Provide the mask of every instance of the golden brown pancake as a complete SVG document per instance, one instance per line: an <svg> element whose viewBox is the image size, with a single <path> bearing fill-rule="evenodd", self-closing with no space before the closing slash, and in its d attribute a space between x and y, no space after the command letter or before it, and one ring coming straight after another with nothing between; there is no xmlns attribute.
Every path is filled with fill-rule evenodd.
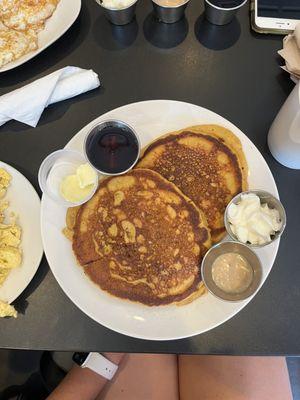
<svg viewBox="0 0 300 400"><path fill-rule="evenodd" d="M161 305L191 299L203 293L203 285L201 281L200 266L203 255L211 245L209 229L204 215L177 187L152 170L138 169L121 176L108 178L100 183L98 190L92 199L68 216L69 228L72 228L74 215L76 220L73 230L73 250L78 261L92 281L111 294L116 296L150 305Z"/></svg>
<svg viewBox="0 0 300 400"><path fill-rule="evenodd" d="M78 211L79 213L80 206L74 206L76 207L72 207L68 208L66 215L66 227L64 227L62 232L66 237L68 239L72 241L74 232L74 229L76 222Z"/></svg>
<svg viewBox="0 0 300 400"><path fill-rule="evenodd" d="M226 205L236 194L247 189L247 175L248 171L247 164L239 139L230 131L223 127L216 125L198 125L167 134L155 141L146 148L140 161L136 168L148 168L157 172L173 183L205 213L214 243L219 241L225 234L223 216Z"/></svg>

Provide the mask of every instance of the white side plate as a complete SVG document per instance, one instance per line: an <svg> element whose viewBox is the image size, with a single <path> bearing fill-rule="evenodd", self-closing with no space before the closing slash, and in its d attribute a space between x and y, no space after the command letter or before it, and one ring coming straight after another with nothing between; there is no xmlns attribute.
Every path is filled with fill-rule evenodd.
<svg viewBox="0 0 300 400"><path fill-rule="evenodd" d="M4 72L10 70L19 66L23 64L33 58L44 50L52 44L64 34L68 30L78 17L81 7L81 0L60 0L55 11L51 17L46 21L45 29L41 31L38 35L38 42L39 46L37 50L33 51L14 61L7 64L0 68L0 72Z"/></svg>
<svg viewBox="0 0 300 400"><path fill-rule="evenodd" d="M85 313L99 323L115 331L137 338L156 340L165 340L178 339L195 335L209 330L223 323L239 312L251 299L236 303L230 303L222 301L209 294L203 296L187 305L178 307L173 305L154 307L149 307L110 296L95 285L85 276L82 269L77 264L73 254L71 244L61 233L65 223L66 210L44 196L42 200L41 220L43 244L49 264L59 284L72 301ZM146 145L154 139L166 133L186 127L199 124L218 124L228 128L241 140L249 167L249 187L255 189L263 189L277 196L278 192L272 175L263 157L251 141L236 126L217 114L202 107L182 102L163 100L155 100L131 104L108 112L86 126L72 138L66 147L82 151L85 136L96 122L109 119L120 119L133 126L140 136L142 146ZM267 278L276 256L279 245L279 241L257 250L263 266L263 282Z"/></svg>
<svg viewBox="0 0 300 400"><path fill-rule="evenodd" d="M23 257L21 266L12 270L10 274L4 283L0 288L0 300L6 301L10 303L18 297L28 285L34 276L40 264L43 253L43 249L40 230L40 199L30 182L18 171L6 163L0 162L0 168L4 168L11 174L12 178L11 184L4 199L9 201L9 207L8 212L13 211L18 217L18 223L22 229L22 237L21 246Z"/></svg>

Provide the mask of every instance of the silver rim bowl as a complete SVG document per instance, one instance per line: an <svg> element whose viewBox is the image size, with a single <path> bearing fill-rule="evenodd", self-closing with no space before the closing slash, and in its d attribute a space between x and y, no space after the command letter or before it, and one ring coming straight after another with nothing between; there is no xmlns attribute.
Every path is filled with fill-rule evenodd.
<svg viewBox="0 0 300 400"><path fill-rule="evenodd" d="M266 246L278 239L284 231L286 226L286 221L287 219L285 210L281 202L274 196L267 191L259 190L251 190L242 192L235 196L228 204L225 210L224 217L224 222L226 230L230 237L235 241L239 241L239 240L232 230L228 218L228 211L229 207L232 203L237 204L241 201L241 195L251 193L256 194L260 199L262 204L268 203L269 208L277 209L279 213L280 219L282 223L281 229L272 236L271 241L264 244L252 244L247 242L246 245L253 248L257 248Z"/></svg>
<svg viewBox="0 0 300 400"><path fill-rule="evenodd" d="M262 266L260 260L254 251L250 249L247 245L234 241L228 241L222 242L214 246L207 252L202 261L201 269L202 279L209 292L219 299L231 302L235 302L242 301L256 293L262 281ZM240 293L228 293L219 288L214 282L212 278L212 267L213 263L217 257L228 252L233 252L241 255L246 259L252 268L253 272L253 278L251 283L245 291Z"/></svg>

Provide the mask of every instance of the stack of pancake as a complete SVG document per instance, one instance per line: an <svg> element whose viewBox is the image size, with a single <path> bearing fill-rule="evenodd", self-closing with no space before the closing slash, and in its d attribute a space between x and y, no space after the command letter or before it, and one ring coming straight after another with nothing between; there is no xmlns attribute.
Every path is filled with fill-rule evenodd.
<svg viewBox="0 0 300 400"><path fill-rule="evenodd" d="M79 208L68 209L66 234L72 239L75 256L87 275L102 289L115 296L150 305L158 305L174 303L179 304L189 302L204 293L200 270L202 258L211 245L222 239L225 233L223 214L227 203L238 193L247 189L247 165L240 141L233 133L222 127L214 125L199 125L164 135L144 149L142 156L135 169L124 175L103 180L93 198Z"/></svg>

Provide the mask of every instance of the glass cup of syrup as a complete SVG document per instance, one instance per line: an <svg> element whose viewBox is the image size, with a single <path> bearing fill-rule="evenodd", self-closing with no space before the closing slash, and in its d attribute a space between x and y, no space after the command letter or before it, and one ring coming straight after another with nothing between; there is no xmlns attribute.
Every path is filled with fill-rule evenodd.
<svg viewBox="0 0 300 400"><path fill-rule="evenodd" d="M95 125L87 135L84 144L84 149L86 157L90 164L101 173L105 175L119 175L128 172L138 161L140 154L140 140L134 129L124 122L119 120L107 120Z"/></svg>

